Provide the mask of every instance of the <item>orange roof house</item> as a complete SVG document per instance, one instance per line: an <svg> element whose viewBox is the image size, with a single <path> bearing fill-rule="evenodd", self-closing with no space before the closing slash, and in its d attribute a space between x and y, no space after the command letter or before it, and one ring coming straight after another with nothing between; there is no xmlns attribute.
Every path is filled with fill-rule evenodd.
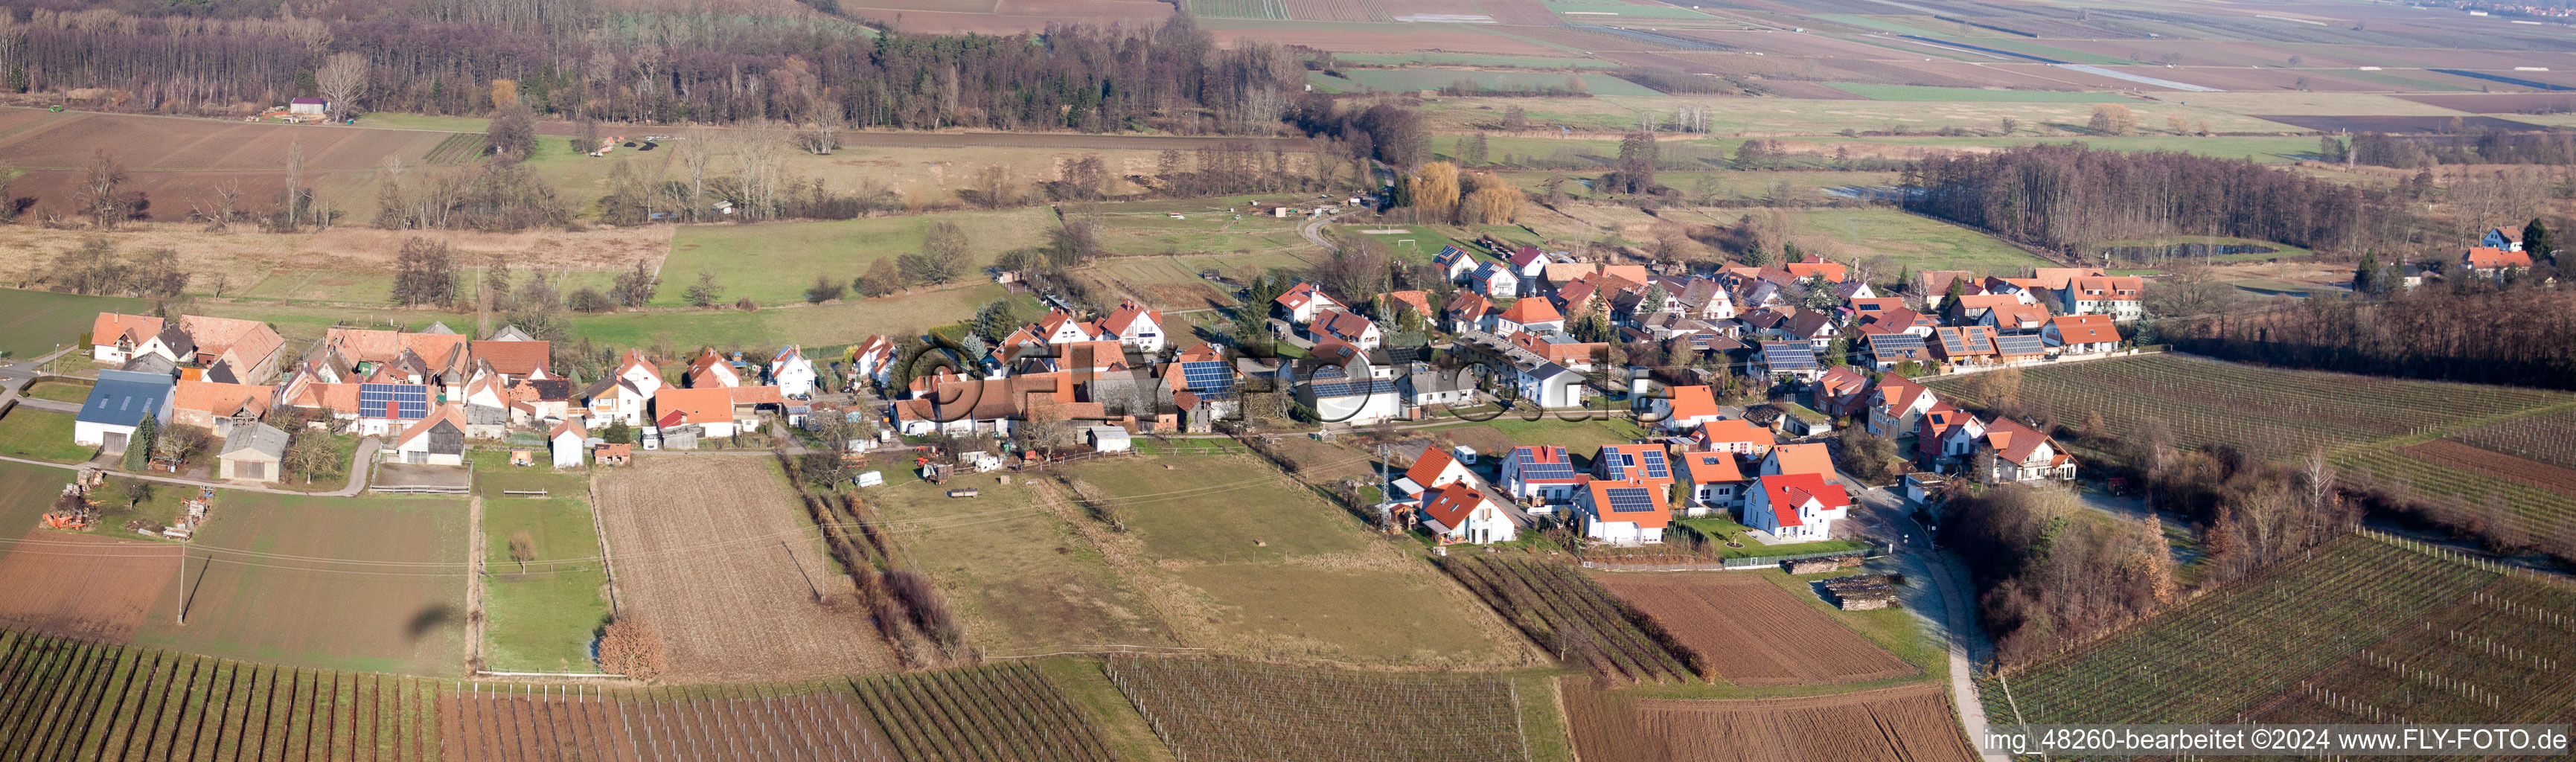
<svg viewBox="0 0 2576 762"><path fill-rule="evenodd" d="M1695 436L1694 446L1701 450L1753 454L1767 452L1777 441L1772 429L1755 425L1741 419L1722 419L1702 424Z"/></svg>
<svg viewBox="0 0 2576 762"><path fill-rule="evenodd" d="M2511 251L2490 247L2473 247L2465 251L2461 260L2463 266L2475 270L2491 270L2509 267L2530 267L2533 263L2530 253L2521 251Z"/></svg>
<svg viewBox="0 0 2576 762"><path fill-rule="evenodd" d="M654 394L655 419L664 426L687 424L735 423L733 388L719 386L699 388L662 388Z"/></svg>
<svg viewBox="0 0 2576 762"><path fill-rule="evenodd" d="M1544 298L1524 298L1516 301L1498 316L1498 321L1509 322L1525 328L1534 325L1553 323L1561 324L1565 318Z"/></svg>
<svg viewBox="0 0 2576 762"><path fill-rule="evenodd" d="M1848 268L1842 264L1819 260L1814 261L1783 264L1784 269L1794 276L1801 278L1815 277L1829 283L1843 283L1848 276Z"/></svg>
<svg viewBox="0 0 2576 762"><path fill-rule="evenodd" d="M525 377L550 364L550 344L544 341L472 341L469 348L476 360L488 362L495 371L514 378Z"/></svg>
<svg viewBox="0 0 2576 762"><path fill-rule="evenodd" d="M161 331L164 321L157 317L101 312L94 319L91 342L93 346L113 346L121 339L128 340L130 344L141 344Z"/></svg>
<svg viewBox="0 0 2576 762"><path fill-rule="evenodd" d="M1836 478L1836 473L1828 447L1821 443L1782 444L1774 448L1764 460L1761 471L1764 475L1787 474L1817 474L1828 480Z"/></svg>
<svg viewBox="0 0 2576 762"><path fill-rule="evenodd" d="M171 409L173 422L209 428L215 427L215 419L229 417L246 410L251 416L264 416L275 393L275 386L220 383L196 380L181 380L176 383Z"/></svg>
<svg viewBox="0 0 2576 762"><path fill-rule="evenodd" d="M1715 421L1721 413L1709 386L1702 385L1670 387L1666 390L1670 409L1663 424L1668 429L1685 429Z"/></svg>

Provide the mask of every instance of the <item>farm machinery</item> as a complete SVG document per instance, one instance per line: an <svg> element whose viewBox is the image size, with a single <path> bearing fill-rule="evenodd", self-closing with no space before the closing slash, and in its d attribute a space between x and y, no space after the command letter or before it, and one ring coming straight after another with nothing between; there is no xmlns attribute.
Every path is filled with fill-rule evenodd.
<svg viewBox="0 0 2576 762"><path fill-rule="evenodd" d="M78 473L74 481L65 485L53 509L42 515L42 526L52 529L83 530L95 524L98 514L92 492L104 482L104 470L96 467L84 467Z"/></svg>

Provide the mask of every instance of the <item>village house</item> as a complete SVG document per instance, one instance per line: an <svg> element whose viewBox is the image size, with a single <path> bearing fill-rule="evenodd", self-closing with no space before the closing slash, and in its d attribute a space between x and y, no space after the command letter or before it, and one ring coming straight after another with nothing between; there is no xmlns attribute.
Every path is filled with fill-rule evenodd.
<svg viewBox="0 0 2576 762"><path fill-rule="evenodd" d="M1943 403L1937 403L1918 420L1916 431L1917 462L1927 470L1937 473L1954 473L1959 465L1974 454L1981 445L1985 429L1984 424L1967 413Z"/></svg>
<svg viewBox="0 0 2576 762"><path fill-rule="evenodd" d="M2524 243L2521 230L2507 227L2495 227L2487 231L2480 240L2479 247L2500 250L2506 252L2524 252ZM2537 252L2544 255L2550 252Z"/></svg>
<svg viewBox="0 0 2576 762"><path fill-rule="evenodd" d="M1742 524L1782 540L1808 542L1832 539L1832 524L1846 517L1853 502L1842 485L1827 483L1823 476L1810 473L1766 475L1759 477L1747 501Z"/></svg>
<svg viewBox="0 0 2576 762"><path fill-rule="evenodd" d="M687 388L737 387L742 385L742 373L731 360L709 347L692 361L683 374Z"/></svg>
<svg viewBox="0 0 2576 762"><path fill-rule="evenodd" d="M1992 364L1995 360L1994 332L1989 328L1981 325L1945 326L1937 330L1935 336L1937 342L1929 343L1934 355L1944 363L1955 366Z"/></svg>
<svg viewBox="0 0 2576 762"><path fill-rule="evenodd" d="M1506 265L1488 261L1480 264L1469 276L1469 286L1475 293L1492 297L1515 297L1519 295L1520 284L1519 277Z"/></svg>
<svg viewBox="0 0 2576 762"><path fill-rule="evenodd" d="M1788 474L1816 474L1829 481L1838 481L1839 477L1833 464L1831 455L1826 445L1822 443L1780 444L1764 456L1757 469L1757 475L1764 476Z"/></svg>
<svg viewBox="0 0 2576 762"><path fill-rule="evenodd" d="M1313 410L1323 423L1353 426L1370 426L1394 420L1402 414L1401 399L1392 380L1348 375L1341 367L1327 366L1318 370L1295 389L1296 399Z"/></svg>
<svg viewBox="0 0 2576 762"><path fill-rule="evenodd" d="M851 377L868 379L880 384L885 383L890 377L888 373L898 359L895 355L896 348L892 341L883 335L871 335L852 350L850 370Z"/></svg>
<svg viewBox="0 0 2576 762"><path fill-rule="evenodd" d="M357 387L357 404L355 433L365 436L380 436L400 432L431 415L436 392L425 384L359 383Z"/></svg>
<svg viewBox="0 0 2576 762"><path fill-rule="evenodd" d="M2489 247L2476 247L2465 250L2458 261L2461 271L2480 277L2495 278L2512 269L2527 269L2533 265L2532 254L2521 251L2518 242L2513 249L2508 250Z"/></svg>
<svg viewBox="0 0 2576 762"><path fill-rule="evenodd" d="M1167 344L1161 322L1162 312L1123 299L1119 307L1097 323L1099 340L1114 340L1134 351L1150 355L1160 353Z"/></svg>
<svg viewBox="0 0 2576 762"><path fill-rule="evenodd" d="M799 346L791 344L782 347L773 357L766 369L769 385L777 386L783 396L802 399L812 396L817 390L818 372L813 363L803 355Z"/></svg>
<svg viewBox="0 0 2576 762"><path fill-rule="evenodd" d="M1542 445L1538 446L1517 446L1500 464L1498 471L1504 493L1517 501L1545 504L1560 504L1570 501L1590 478L1573 467L1566 449L1560 446ZM1532 509L1542 514L1546 510Z"/></svg>
<svg viewBox="0 0 2576 762"><path fill-rule="evenodd" d="M1472 471L1449 452L1439 447L1428 447L1408 468L1404 474L1393 481L1393 486L1409 496L1444 486L1463 483L1471 487L1479 487L1480 481Z"/></svg>
<svg viewBox="0 0 2576 762"><path fill-rule="evenodd" d="M1225 358L1219 344L1205 344L1176 355L1173 361L1163 366L1165 383L1170 386L1175 407L1183 417L1185 429L1193 433L1212 432L1214 421L1238 418L1241 414L1238 371Z"/></svg>
<svg viewBox="0 0 2576 762"><path fill-rule="evenodd" d="M1523 244L1513 248L1508 257L1512 272L1521 283L1534 285L1545 273L1547 265L1551 263L1552 259L1536 246Z"/></svg>
<svg viewBox="0 0 2576 762"><path fill-rule="evenodd" d="M1327 335L1338 338L1361 350L1375 349L1383 345L1383 332L1374 322L1356 313L1334 311L1320 314L1318 320L1311 325L1310 330L1318 336Z"/></svg>
<svg viewBox="0 0 2576 762"><path fill-rule="evenodd" d="M1785 263L1781 268L1794 277L1802 280L1811 279L1828 284L1840 284L1848 278L1848 268L1842 264L1816 259L1803 262Z"/></svg>
<svg viewBox="0 0 2576 762"><path fill-rule="evenodd" d="M1518 300L1494 318L1492 332L1505 335L1525 331L1530 332L1563 331L1567 320L1544 298L1526 298Z"/></svg>
<svg viewBox="0 0 2576 762"><path fill-rule="evenodd" d="M288 433L261 422L234 428L230 436L226 436L217 457L219 479L258 482L274 482L279 480L283 455L289 440Z"/></svg>
<svg viewBox="0 0 2576 762"><path fill-rule="evenodd" d="M2068 288L2061 292L2063 300L2062 313L2071 315L2092 314L2108 314L2118 323L2134 322L2143 316L2143 305L2141 298L2143 279L2136 276L2088 276L2071 279Z"/></svg>
<svg viewBox="0 0 2576 762"><path fill-rule="evenodd" d="M1423 526L1431 532L1440 544L1481 544L1511 542L1516 537L1517 527L1506 510L1471 484L1453 483L1421 492L1419 513Z"/></svg>
<svg viewBox="0 0 2576 762"><path fill-rule="evenodd" d="M237 422L256 422L267 413L276 394L276 387L187 380L180 380L175 383L171 417L172 424L204 428L219 437L228 435Z"/></svg>
<svg viewBox="0 0 2576 762"><path fill-rule="evenodd" d="M1720 409L1709 386L1701 385L1668 387L1663 398L1654 399L1651 410L1660 420L1660 426L1668 431L1681 432L1691 430L1720 419Z"/></svg>
<svg viewBox="0 0 2576 762"><path fill-rule="evenodd" d="M1274 312L1293 325L1303 325L1313 322L1322 312L1348 310L1346 305L1321 292L1320 288L1311 283L1301 282L1284 292L1274 300L1275 305Z"/></svg>
<svg viewBox="0 0 2576 762"><path fill-rule="evenodd" d="M1727 452L1691 452L1680 456L1681 482L1689 488L1684 514L1695 517L1708 514L1713 510L1726 512L1730 517L1742 503L1748 479L1735 455Z"/></svg>
<svg viewBox="0 0 2576 762"><path fill-rule="evenodd" d="M469 350L476 361L488 363L493 370L514 381L526 378L547 367L550 362L550 343L542 341L510 341L489 340L471 342Z"/></svg>
<svg viewBox="0 0 2576 762"><path fill-rule="evenodd" d="M1711 421L1700 426L1693 434L1690 446L1693 450L1756 456L1764 455L1777 443L1774 430L1738 418Z"/></svg>
<svg viewBox="0 0 2576 762"><path fill-rule="evenodd" d="M1443 247L1432 259L1433 264L1442 274L1443 278L1452 283L1458 283L1461 278L1475 269L1478 263L1474 256L1467 251L1455 245Z"/></svg>
<svg viewBox="0 0 2576 762"><path fill-rule="evenodd" d="M1871 382L1865 375L1847 366L1837 366L1826 371L1808 390L1810 397L1810 407L1825 415L1841 418L1864 416L1870 400L1867 394Z"/></svg>
<svg viewBox="0 0 2576 762"><path fill-rule="evenodd" d="M2074 355L2102 353L2116 351L2122 339L2113 320L2106 314L2058 316L2052 319L2042 333L2044 343L2058 353Z"/></svg>
<svg viewBox="0 0 2576 762"><path fill-rule="evenodd" d="M1662 534L1672 521L1664 486L1638 481L1615 482L1595 480L1576 493L1572 511L1579 519L1585 536L1593 540L1619 545L1660 543Z"/></svg>
<svg viewBox="0 0 2576 762"><path fill-rule="evenodd" d="M1667 452L1663 446L1658 444L1604 445L1593 459L1592 477L1595 482L1638 482L1660 489L1674 484L1675 480L1666 458Z"/></svg>
<svg viewBox="0 0 2576 762"><path fill-rule="evenodd" d="M1438 314L1429 303L1430 292L1416 290L1390 291L1385 295L1384 312L1390 321L1401 324L1401 315L1408 311L1420 318L1424 326L1434 325Z"/></svg>
<svg viewBox="0 0 2576 762"><path fill-rule="evenodd" d="M73 442L79 445L100 447L111 453L122 452L133 434L146 418L153 419L156 428L165 427L171 420L176 380L165 374L100 369L96 382L75 419Z"/></svg>
<svg viewBox="0 0 2576 762"><path fill-rule="evenodd" d="M1803 340L1784 341L1761 341L1759 359L1760 375L1766 379L1791 379L1801 382L1812 381L1821 376L1823 368L1816 358L1816 350L1811 342Z"/></svg>
<svg viewBox="0 0 2576 762"><path fill-rule="evenodd" d="M1866 428L1871 434L1892 439L1914 432L1921 416L1939 403L1938 397L1928 388L1908 378L1890 375L1882 378L1874 390Z"/></svg>
<svg viewBox="0 0 2576 762"><path fill-rule="evenodd" d="M265 323L259 321L191 315L179 318L179 326L194 344L195 366L212 367L218 363L227 365L240 383L263 383L277 376L284 344L284 338Z"/></svg>
<svg viewBox="0 0 2576 762"><path fill-rule="evenodd" d="M1419 420L1431 414L1431 409L1438 406L1461 407L1473 405L1479 397L1475 382L1465 369L1447 370L1435 368L1426 363L1416 363L1407 374L1397 379L1398 390L1406 410L1405 418Z"/></svg>
<svg viewBox="0 0 2576 762"><path fill-rule="evenodd" d="M1903 332L1881 333L1865 328L1863 334L1869 352L1872 369L1884 373L1909 363L1928 365L1937 361L1921 335Z"/></svg>
<svg viewBox="0 0 2576 762"><path fill-rule="evenodd" d="M101 312L95 318L90 336L92 360L104 363L122 364L133 358L142 347L163 331L164 321L157 317ZM171 355L173 363L181 359Z"/></svg>
<svg viewBox="0 0 2576 762"><path fill-rule="evenodd" d="M1976 457L1980 463L1990 463L1989 469L1973 475L1978 479L1992 483L2054 480L2071 482L2076 476L2077 462L2045 434L2023 423L2007 418L1998 418L1986 424Z"/></svg>
<svg viewBox="0 0 2576 762"><path fill-rule="evenodd" d="M464 443L466 438L464 413L461 405L451 403L439 406L432 414L414 421L403 429L386 452L394 456L394 461L405 464L463 466Z"/></svg>
<svg viewBox="0 0 2576 762"><path fill-rule="evenodd" d="M1447 331L1456 333L1489 328L1493 312L1491 302L1485 296L1469 291L1461 290L1443 309Z"/></svg>

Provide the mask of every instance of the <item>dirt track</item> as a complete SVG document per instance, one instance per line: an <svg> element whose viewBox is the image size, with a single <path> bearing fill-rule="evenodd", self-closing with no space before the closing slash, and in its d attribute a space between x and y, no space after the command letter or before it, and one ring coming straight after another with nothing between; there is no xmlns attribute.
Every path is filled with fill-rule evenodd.
<svg viewBox="0 0 2576 762"><path fill-rule="evenodd" d="M816 548L813 536L795 520L793 499L762 458L659 456L608 473L597 480L597 504L608 533L610 567L618 590L619 616L643 616L663 637L670 680L743 682L855 674L890 669L894 661L856 601L856 587Z"/></svg>

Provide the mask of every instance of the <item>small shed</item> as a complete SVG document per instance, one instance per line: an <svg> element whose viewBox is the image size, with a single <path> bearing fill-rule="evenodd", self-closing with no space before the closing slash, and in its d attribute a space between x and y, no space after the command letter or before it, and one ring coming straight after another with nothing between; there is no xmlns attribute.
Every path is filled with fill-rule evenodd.
<svg viewBox="0 0 2576 762"><path fill-rule="evenodd" d="M272 482L277 480L283 453L290 437L287 433L264 423L233 427L218 455L220 479Z"/></svg>
<svg viewBox="0 0 2576 762"><path fill-rule="evenodd" d="M1124 428L1108 426L1088 427L1088 435L1094 450L1098 452L1127 452L1132 450L1132 436Z"/></svg>
<svg viewBox="0 0 2576 762"><path fill-rule="evenodd" d="M290 100L289 109L290 114L307 115L323 115L328 112L330 103L328 99L316 97L301 97Z"/></svg>
<svg viewBox="0 0 2576 762"><path fill-rule="evenodd" d="M549 439L552 452L552 464L558 468L571 468L583 466L588 435L579 416L566 418L549 432Z"/></svg>
<svg viewBox="0 0 2576 762"><path fill-rule="evenodd" d="M881 471L868 471L859 473L855 477L856 484L861 487L880 486L884 484L884 479Z"/></svg>
<svg viewBox="0 0 2576 762"><path fill-rule="evenodd" d="M524 449L513 449L510 454L510 464L514 466L530 466L534 463L532 451Z"/></svg>
<svg viewBox="0 0 2576 762"><path fill-rule="evenodd" d="M596 463L600 465L625 465L630 461L633 455L633 445L625 443L617 444L601 444L596 446L593 451L593 456Z"/></svg>

